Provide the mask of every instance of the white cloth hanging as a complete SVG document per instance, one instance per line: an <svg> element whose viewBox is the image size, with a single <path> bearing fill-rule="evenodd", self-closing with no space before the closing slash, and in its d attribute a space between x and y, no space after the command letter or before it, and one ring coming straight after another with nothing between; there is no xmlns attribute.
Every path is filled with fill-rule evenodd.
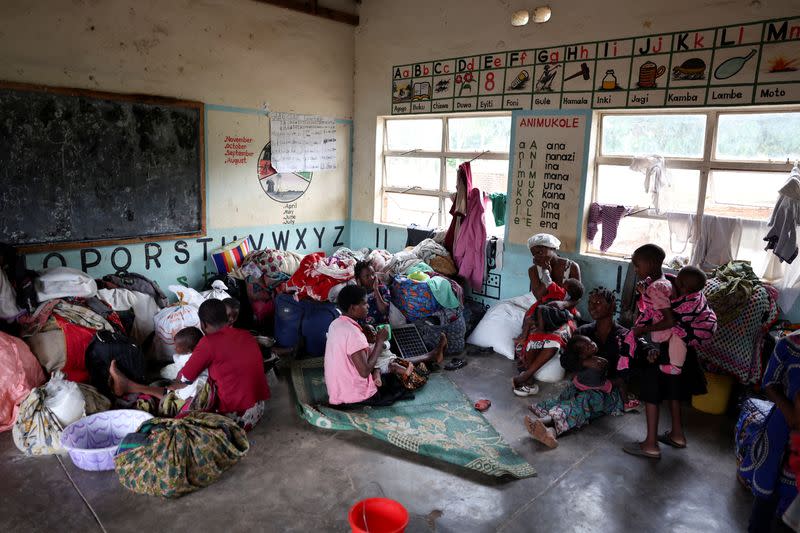
<svg viewBox="0 0 800 533"><path fill-rule="evenodd" d="M711 269L729 262L736 258L740 245L742 233L742 219L704 215L700 221L699 236L695 239L693 252L690 263L704 269Z"/></svg>
<svg viewBox="0 0 800 533"><path fill-rule="evenodd" d="M666 170L664 157L657 155L651 155L649 156L633 158L630 168L631 170L641 172L645 174L644 185L645 192L650 193L652 203L657 213L660 214L665 212L662 200L660 196L661 191L670 185Z"/></svg>

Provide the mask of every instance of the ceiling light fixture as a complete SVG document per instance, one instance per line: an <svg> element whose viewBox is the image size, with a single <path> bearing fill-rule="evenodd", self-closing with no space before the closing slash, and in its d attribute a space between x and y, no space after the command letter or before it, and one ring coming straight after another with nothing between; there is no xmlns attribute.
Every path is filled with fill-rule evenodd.
<svg viewBox="0 0 800 533"><path fill-rule="evenodd" d="M512 26L518 27L528 24L529 20L529 12L526 10L518 10L512 14L511 22Z"/></svg>
<svg viewBox="0 0 800 533"><path fill-rule="evenodd" d="M534 23L544 23L550 20L552 13L550 6L541 6L534 9L532 13L532 18Z"/></svg>

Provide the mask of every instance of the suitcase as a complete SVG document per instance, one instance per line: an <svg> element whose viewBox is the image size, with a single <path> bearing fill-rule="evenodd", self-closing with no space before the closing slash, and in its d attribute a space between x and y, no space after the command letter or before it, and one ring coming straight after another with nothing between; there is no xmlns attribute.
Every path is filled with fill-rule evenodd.
<svg viewBox="0 0 800 533"><path fill-rule="evenodd" d="M303 317L305 310L302 302L297 302L291 294L280 294L275 299L275 335L277 346L284 348L295 348L299 343L301 335L300 333Z"/></svg>
<svg viewBox="0 0 800 533"><path fill-rule="evenodd" d="M338 309L335 304L326 302L319 302L311 300L303 300L304 313L302 320L301 333L305 343L305 354L309 357L323 357L325 353L325 349L327 337L327 332L330 325L340 314Z"/></svg>

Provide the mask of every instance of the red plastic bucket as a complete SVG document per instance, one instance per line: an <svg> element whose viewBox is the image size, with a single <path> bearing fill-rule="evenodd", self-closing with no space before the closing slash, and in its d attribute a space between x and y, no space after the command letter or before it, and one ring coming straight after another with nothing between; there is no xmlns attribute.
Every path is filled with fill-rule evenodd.
<svg viewBox="0 0 800 533"><path fill-rule="evenodd" d="M348 516L351 528L354 533L403 533L408 523L409 516L407 511L402 504L387 498L370 498L357 502L350 510Z"/></svg>

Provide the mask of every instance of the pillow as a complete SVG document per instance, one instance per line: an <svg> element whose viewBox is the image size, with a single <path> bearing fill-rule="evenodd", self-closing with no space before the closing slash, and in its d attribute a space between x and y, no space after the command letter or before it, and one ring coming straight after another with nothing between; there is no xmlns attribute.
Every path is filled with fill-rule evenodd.
<svg viewBox="0 0 800 533"><path fill-rule="evenodd" d="M524 316L526 311L536 300L531 292L503 301L489 309L467 340L467 342L476 346L486 348L492 348L498 353L510 359L514 359L514 347L513 338L520 334Z"/></svg>

